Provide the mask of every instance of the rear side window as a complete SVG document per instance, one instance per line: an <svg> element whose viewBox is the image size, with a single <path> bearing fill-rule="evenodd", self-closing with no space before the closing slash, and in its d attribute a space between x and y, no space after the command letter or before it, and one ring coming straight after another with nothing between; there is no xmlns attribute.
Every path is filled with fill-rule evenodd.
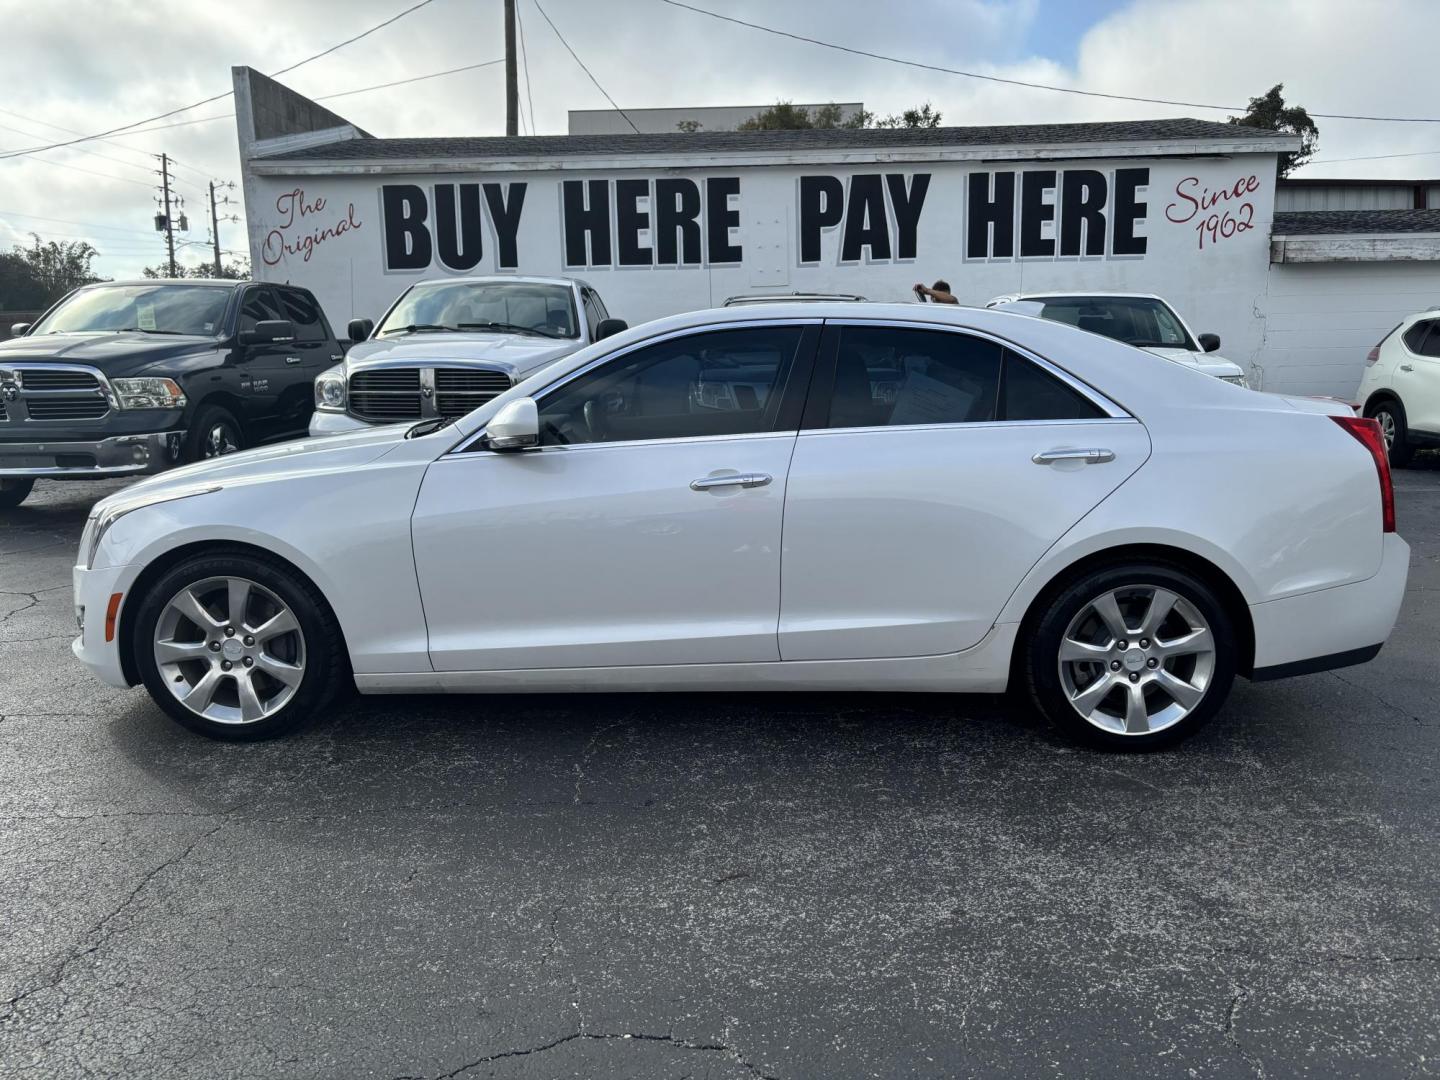
<svg viewBox="0 0 1440 1080"><path fill-rule="evenodd" d="M962 333L888 327L845 326L841 330L827 426L833 428L968 423L989 421L995 418L1003 350L999 344Z"/></svg>
<svg viewBox="0 0 1440 1080"><path fill-rule="evenodd" d="M307 294L292 289L279 289L278 294L284 313L283 317L289 319L294 324L297 341L312 341L323 340L327 338L326 328L319 308L315 301Z"/></svg>
<svg viewBox="0 0 1440 1080"><path fill-rule="evenodd" d="M1433 355L1425 352L1426 340L1433 325L1433 320L1421 320L1407 329L1403 336L1403 341L1407 349L1414 353L1421 355Z"/></svg>
<svg viewBox="0 0 1440 1080"><path fill-rule="evenodd" d="M999 419L1012 421L1033 420L1062 420L1103 418L1106 414L1090 400L1068 385L1030 361L1006 349L1004 376Z"/></svg>

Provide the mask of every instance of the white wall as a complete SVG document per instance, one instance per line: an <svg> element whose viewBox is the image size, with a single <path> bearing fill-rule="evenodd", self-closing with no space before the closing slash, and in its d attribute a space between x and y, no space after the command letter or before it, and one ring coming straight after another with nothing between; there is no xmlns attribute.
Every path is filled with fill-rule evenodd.
<svg viewBox="0 0 1440 1080"><path fill-rule="evenodd" d="M913 283L946 277L963 303L981 304L1000 293L1021 290L1116 290L1154 292L1169 298L1198 332L1213 331L1223 338L1222 354L1245 367L1258 359L1264 336L1259 298L1265 295L1274 190L1274 155L1202 159L1107 159L1030 163L943 162L836 166L743 166L705 169L641 168L591 173L575 171L573 159L563 171L417 175L249 176L247 208L255 273L263 279L301 283L315 290L332 322L342 327L351 316L377 317L413 281L448 276L437 255L423 271L385 271L381 185L411 183L430 193L429 225L434 230L434 185L473 182L527 185L518 231L519 273L582 275L600 290L613 314L634 322L718 304L730 295L755 292L826 291L858 293L875 300L910 301ZM739 177L738 226L729 237L744 250L740 266L641 267L565 266L560 182L570 180ZM1107 178L1106 224L1114 232L1117 169L1148 168L1148 185L1136 194L1144 209L1137 230L1148 248L1142 256L1116 254L1112 235L1099 256L966 259L969 174L1016 172L1018 217L1022 171L1094 169ZM819 263L802 266L799 249L799 177L822 174L838 177L848 189L857 175L900 174L912 189L918 173L931 176L917 229L915 258L876 258L872 247L855 263L840 262L840 227L824 231ZM1176 190L1192 196L1238 188L1239 194L1202 213ZM495 271L495 231L488 224L483 232L484 255L470 274ZM892 245L898 238L894 209L884 209ZM1217 235L1196 230L1214 212ZM1040 236L1055 238L1058 222L1043 222ZM1061 201L1058 191L1041 192L1048 205ZM654 248L652 228L639 237ZM295 190L302 190L304 209L296 207Z"/></svg>
<svg viewBox="0 0 1440 1080"><path fill-rule="evenodd" d="M1267 315L1263 379L1264 389L1280 392L1333 395L1350 401L1358 386L1367 352L1405 316L1440 304L1440 264L1432 262L1391 262L1381 263L1275 264L1271 269L1263 307Z"/></svg>

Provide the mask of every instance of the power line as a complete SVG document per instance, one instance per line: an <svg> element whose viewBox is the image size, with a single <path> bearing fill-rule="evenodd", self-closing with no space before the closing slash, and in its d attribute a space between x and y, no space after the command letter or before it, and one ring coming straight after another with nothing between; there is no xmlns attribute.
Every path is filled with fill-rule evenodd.
<svg viewBox="0 0 1440 1080"><path fill-rule="evenodd" d="M83 154L148 173L152 171L148 166L104 154L82 147L70 147L69 151ZM44 137L34 132L5 124L0 124L0 129L2 129L31 137ZM144 151L134 150L132 152L144 154ZM0 149L0 153L6 152Z"/></svg>
<svg viewBox="0 0 1440 1080"><path fill-rule="evenodd" d="M516 17L520 41L522 66L525 78L526 95L530 117L530 127L532 135L538 135L538 129L536 124L531 91L531 82L528 67L528 57L526 51L525 36L521 11L523 4L517 2L516 9Z"/></svg>
<svg viewBox="0 0 1440 1080"><path fill-rule="evenodd" d="M140 186L148 190L153 186L149 183L129 178L101 172L62 162L57 162L37 155L30 158L31 162L53 167L65 169L93 176L112 181L124 182Z"/></svg>
<svg viewBox="0 0 1440 1080"><path fill-rule="evenodd" d="M69 146L102 138L148 124L233 95L233 89L145 119L139 120L94 134L63 142L0 154L0 160L11 157ZM433 0L418 0L418 2L386 20L333 46L270 74L272 78L288 73L334 52L390 25L409 14L435 1Z"/></svg>
<svg viewBox="0 0 1440 1080"><path fill-rule="evenodd" d="M580 59L545 11L539 0L535 0L535 5L554 33L576 62L606 99L614 110L622 116L635 133L639 134L639 129L623 110L618 105L586 65Z"/></svg>
<svg viewBox="0 0 1440 1080"><path fill-rule="evenodd" d="M83 228L98 229L153 237L159 235L152 231L124 228L68 219L60 219L10 210L0 209L0 218L9 217L17 217L79 226Z"/></svg>
<svg viewBox="0 0 1440 1080"><path fill-rule="evenodd" d="M1246 106L1230 106L1102 92L1050 85L945 67L887 55L842 45L725 15L676 0L659 0L664 4L756 30L837 51L919 69L1008 85L1088 97L1239 113L1246 112ZM1379 116L1309 112L1311 118L1411 123L1440 123L1440 118Z"/></svg>
<svg viewBox="0 0 1440 1080"><path fill-rule="evenodd" d="M1311 159L1303 164L1306 165L1362 161L1383 160L1440 155L1440 150L1429 151L1335 158L1325 158Z"/></svg>

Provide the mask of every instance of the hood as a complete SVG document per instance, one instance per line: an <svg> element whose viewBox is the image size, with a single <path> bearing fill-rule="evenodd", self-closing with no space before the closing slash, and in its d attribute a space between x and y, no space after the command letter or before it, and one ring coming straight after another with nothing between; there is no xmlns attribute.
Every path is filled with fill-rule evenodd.
<svg viewBox="0 0 1440 1080"><path fill-rule="evenodd" d="M151 335L140 332L100 332L28 336L0 342L0 367L40 361L84 365L96 368L109 375L127 374L154 363L200 352L210 352L219 347L218 339L202 336Z"/></svg>
<svg viewBox="0 0 1440 1080"><path fill-rule="evenodd" d="M124 500L137 494L266 480L301 473L340 472L359 467L375 460L405 441L405 434L414 422L369 428L353 432L271 445L173 469L142 480L111 497Z"/></svg>
<svg viewBox="0 0 1440 1080"><path fill-rule="evenodd" d="M1144 350L1172 361L1184 364L1214 377L1239 377L1245 373L1238 365L1214 353L1196 352L1179 348L1149 347Z"/></svg>
<svg viewBox="0 0 1440 1080"><path fill-rule="evenodd" d="M366 340L351 347L347 354L346 365L350 372L385 366L475 365L505 371L515 381L534 371L583 347L585 343L577 339L552 339L529 335L492 332L416 332Z"/></svg>

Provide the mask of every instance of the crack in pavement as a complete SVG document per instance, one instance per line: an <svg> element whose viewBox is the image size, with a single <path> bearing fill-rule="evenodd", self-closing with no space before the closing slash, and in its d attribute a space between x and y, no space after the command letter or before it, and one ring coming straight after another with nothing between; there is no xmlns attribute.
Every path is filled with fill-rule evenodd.
<svg viewBox="0 0 1440 1080"><path fill-rule="evenodd" d="M604 1033L578 1030L540 1045L503 1051L482 1057L436 1077L432 1080L452 1080L484 1065L504 1059L539 1054L578 1040L658 1042L687 1050L722 1053L759 1080L778 1080L778 1078L762 1072L731 1047L718 1043L698 1043L678 1038L671 1034L634 1033L630 1032ZM391 1080L427 1080L427 1078L414 1076L400 1076Z"/></svg>
<svg viewBox="0 0 1440 1080"><path fill-rule="evenodd" d="M19 1005L41 991L58 987L63 981L69 966L83 957L96 953L123 930L117 929L106 932L106 928L138 899L140 895L153 880L164 871L181 863L203 842L225 827L228 821L221 821L210 829L192 839L183 850L147 872L121 903L102 918L85 933L86 938L99 934L100 938L88 947L74 950L61 961L46 980L20 992L5 1002L6 1011L0 1015L0 1026L15 1019Z"/></svg>
<svg viewBox="0 0 1440 1080"><path fill-rule="evenodd" d="M598 741L606 733L624 725L627 721L623 719L615 721L596 730L588 742L582 754L581 760L574 765L575 777L573 804L578 806L581 802L581 786L586 777L585 770L594 755Z"/></svg>
<svg viewBox="0 0 1440 1080"><path fill-rule="evenodd" d="M1227 1007L1222 1026L1222 1034L1225 1040L1251 1067L1260 1080L1265 1080L1266 1074L1263 1064L1257 1057L1242 1046L1235 1031L1236 1024L1242 1004L1248 1000L1252 991L1249 987L1237 982L1232 982L1232 994Z"/></svg>
<svg viewBox="0 0 1440 1080"><path fill-rule="evenodd" d="M1352 688L1356 689L1369 696L1383 705L1412 721L1417 727L1425 728L1429 726L1420 716L1416 715L1388 700L1380 694L1365 687L1341 675L1335 671L1329 672L1335 679Z"/></svg>

